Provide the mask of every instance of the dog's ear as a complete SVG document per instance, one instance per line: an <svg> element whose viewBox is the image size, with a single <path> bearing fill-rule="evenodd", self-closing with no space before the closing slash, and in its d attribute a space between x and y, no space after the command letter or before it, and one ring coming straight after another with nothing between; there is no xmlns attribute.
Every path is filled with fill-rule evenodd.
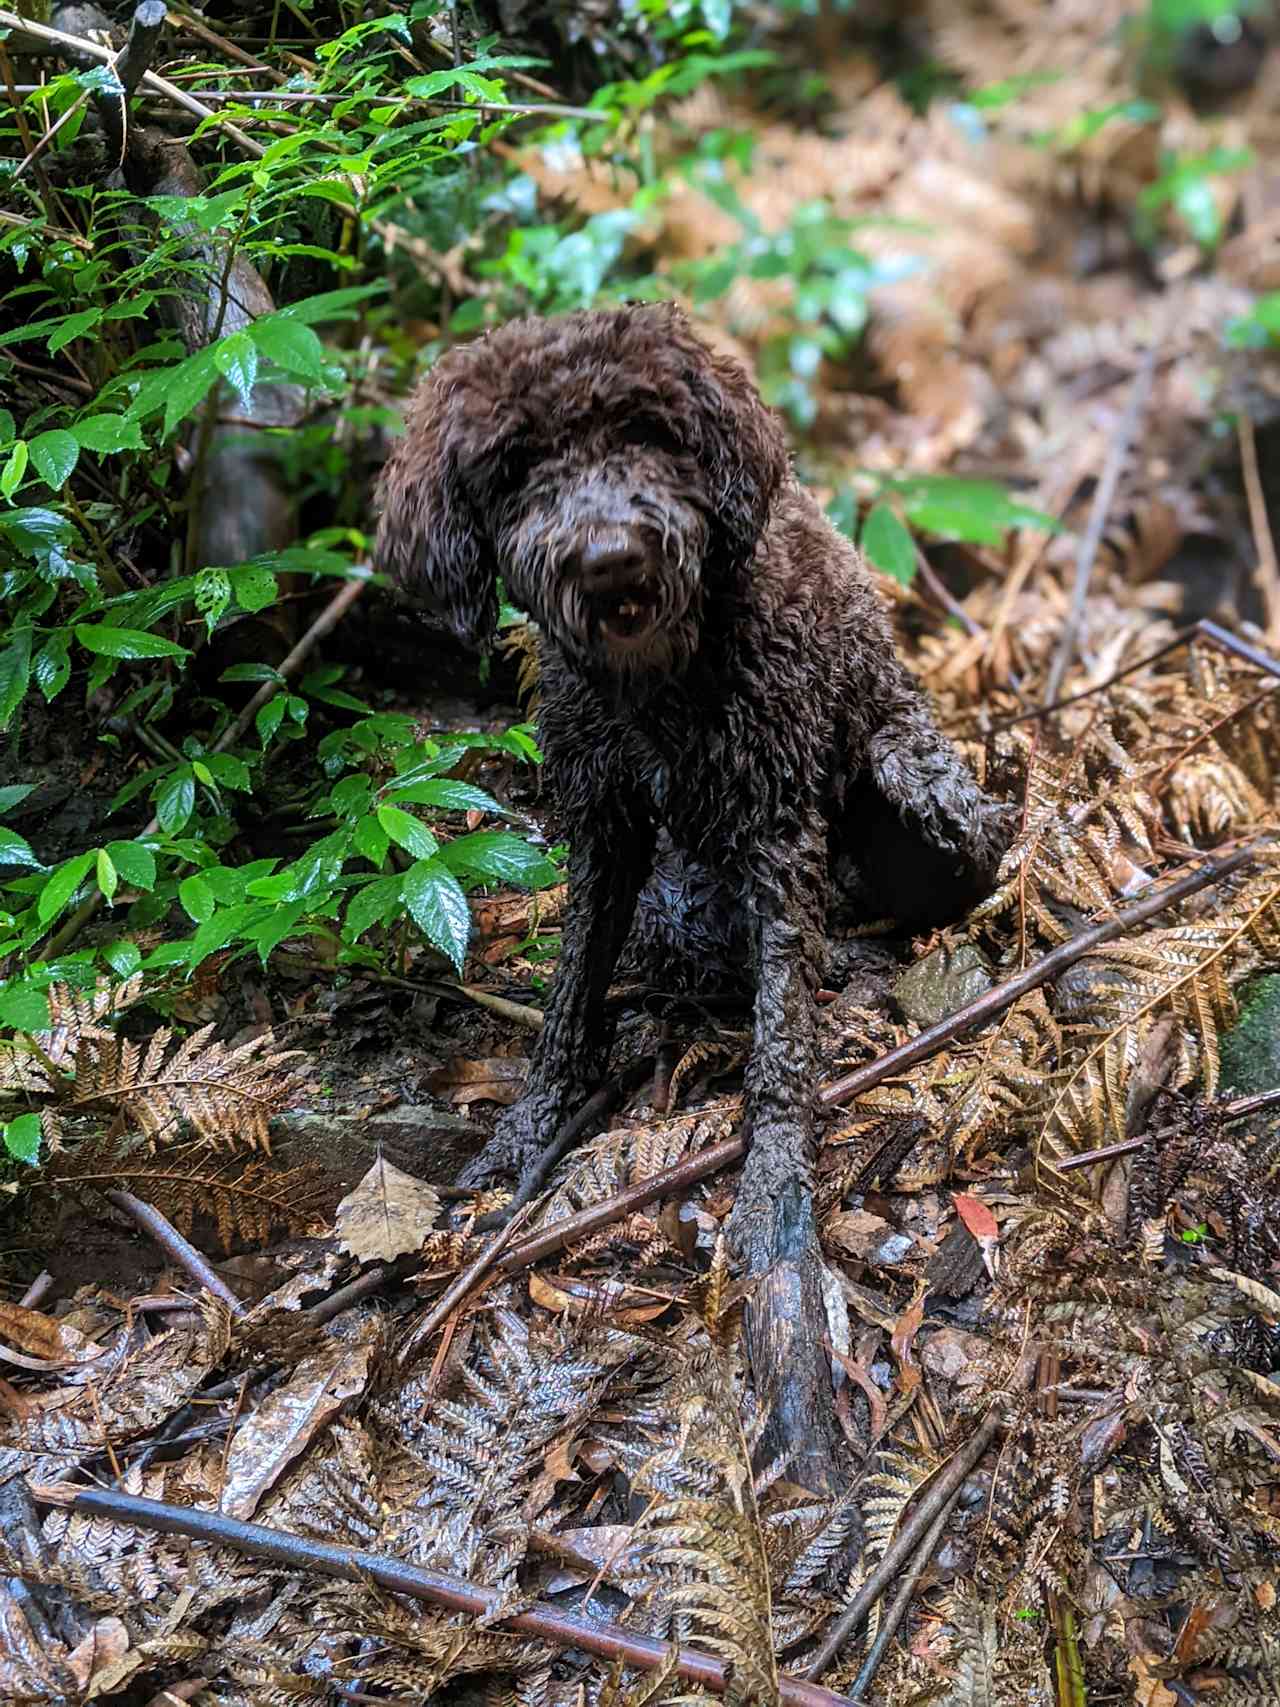
<svg viewBox="0 0 1280 1707"><path fill-rule="evenodd" d="M373 560L410 597L441 617L464 644L484 651L497 627L498 606L492 546L460 474L457 425L446 374L437 369L419 389L406 411L406 430L383 471L378 488L380 513Z"/></svg>
<svg viewBox="0 0 1280 1707"><path fill-rule="evenodd" d="M693 331L682 311L672 314L672 333L691 359L685 376L696 407L697 453L707 481L717 534L726 541L732 556L740 562L750 557L767 521L772 501L789 468L789 452L780 419L764 403L750 374L739 361L709 348Z"/></svg>

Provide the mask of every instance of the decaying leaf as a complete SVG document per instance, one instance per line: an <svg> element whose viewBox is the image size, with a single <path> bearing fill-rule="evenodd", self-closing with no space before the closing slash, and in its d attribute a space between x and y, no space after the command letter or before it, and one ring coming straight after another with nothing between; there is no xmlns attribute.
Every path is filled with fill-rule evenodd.
<svg viewBox="0 0 1280 1707"><path fill-rule="evenodd" d="M419 1250L439 1217L441 1205L438 1193L429 1185L401 1171L380 1156L358 1184L338 1205L334 1227L342 1246L360 1261L389 1261L398 1256Z"/></svg>

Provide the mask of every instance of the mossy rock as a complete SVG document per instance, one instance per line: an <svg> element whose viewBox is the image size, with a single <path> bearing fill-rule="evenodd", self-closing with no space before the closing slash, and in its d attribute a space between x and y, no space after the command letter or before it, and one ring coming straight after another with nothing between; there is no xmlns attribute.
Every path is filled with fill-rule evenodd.
<svg viewBox="0 0 1280 1707"><path fill-rule="evenodd" d="M892 997L903 1016L924 1028L936 1024L990 989L994 981L989 962L975 944L964 940L952 949L942 945L912 965L893 985Z"/></svg>
<svg viewBox="0 0 1280 1707"><path fill-rule="evenodd" d="M1221 1089L1237 1095L1250 1095L1280 1087L1280 974L1268 974L1251 979L1240 993L1240 1012L1235 1024L1220 1037Z"/></svg>

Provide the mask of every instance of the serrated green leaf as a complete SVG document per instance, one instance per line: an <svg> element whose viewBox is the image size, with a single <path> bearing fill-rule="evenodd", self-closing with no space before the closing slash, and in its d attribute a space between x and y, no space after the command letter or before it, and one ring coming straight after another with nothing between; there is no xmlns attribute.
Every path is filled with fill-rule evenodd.
<svg viewBox="0 0 1280 1707"><path fill-rule="evenodd" d="M102 951L103 957L112 970L122 979L130 978L140 967L142 960L141 952L135 942L120 940L104 945Z"/></svg>
<svg viewBox="0 0 1280 1707"><path fill-rule="evenodd" d="M915 548L910 532L888 504L880 503L873 507L865 520L860 544L873 565L905 586L910 586L916 572Z"/></svg>
<svg viewBox="0 0 1280 1707"><path fill-rule="evenodd" d="M179 885L178 893L180 902L190 918L197 924L201 924L212 918L216 908L215 898L208 884L197 874L183 880Z"/></svg>
<svg viewBox="0 0 1280 1707"><path fill-rule="evenodd" d="M430 942L447 954L460 974L471 930L470 908L457 878L440 859L429 858L417 861L404 875L401 881L401 896L409 913Z"/></svg>
<svg viewBox="0 0 1280 1707"><path fill-rule="evenodd" d="M228 571L228 579L238 605L247 612L255 613L266 608L276 601L278 593L277 578L271 570L260 565L248 564Z"/></svg>
<svg viewBox="0 0 1280 1707"><path fill-rule="evenodd" d="M241 760L228 753L208 753L203 760L204 766L218 784L239 791L248 791L251 787L251 777L247 765Z"/></svg>
<svg viewBox="0 0 1280 1707"><path fill-rule="evenodd" d="M70 675L69 640L64 631L53 635L32 662L32 673L46 701L52 701L65 687Z"/></svg>
<svg viewBox="0 0 1280 1707"><path fill-rule="evenodd" d="M542 887L559 879L554 865L541 853L515 834L503 831L478 831L446 844L441 851L440 858L456 873L482 880L508 882L527 887Z"/></svg>
<svg viewBox="0 0 1280 1707"><path fill-rule="evenodd" d="M155 809L156 819L161 829L170 834L177 832L188 822L194 809L195 793L195 780L190 766L182 766L163 782L155 796Z"/></svg>
<svg viewBox="0 0 1280 1707"><path fill-rule="evenodd" d="M258 952L261 961L264 966L270 955L283 940L295 931L302 917L313 906L309 900L301 899L276 908L249 936Z"/></svg>
<svg viewBox="0 0 1280 1707"><path fill-rule="evenodd" d="M207 634L211 636L219 620L231 602L232 592L231 580L224 569L213 567L200 570L195 579L194 602L197 612L204 617Z"/></svg>
<svg viewBox="0 0 1280 1707"><path fill-rule="evenodd" d="M0 990L0 1026L22 1032L39 1032L51 1028L51 1018L47 998L43 990L27 982L11 982Z"/></svg>
<svg viewBox="0 0 1280 1707"><path fill-rule="evenodd" d="M25 838L15 832L5 829L0 829L0 866L20 865L42 870L43 864L36 855Z"/></svg>
<svg viewBox="0 0 1280 1707"><path fill-rule="evenodd" d="M132 887L146 891L153 890L156 879L156 865L154 851L145 844L137 841L117 840L108 843L106 849L122 879Z"/></svg>
<svg viewBox="0 0 1280 1707"><path fill-rule="evenodd" d="M286 700L284 696L277 696L260 707L255 717L255 727L261 744L264 749L279 728L285 714Z"/></svg>
<svg viewBox="0 0 1280 1707"><path fill-rule="evenodd" d="M40 924L46 925L62 911L95 862L96 852L89 852L74 857L62 863L54 872L42 889L37 901L37 917Z"/></svg>
<svg viewBox="0 0 1280 1707"><path fill-rule="evenodd" d="M109 905L113 900L119 885L118 873L110 856L105 849L99 849L96 856L96 873L98 888Z"/></svg>
<svg viewBox="0 0 1280 1707"><path fill-rule="evenodd" d="M419 820L395 805L379 806L376 814L379 824L391 840L417 858L429 858L437 852L438 841Z"/></svg>
<svg viewBox="0 0 1280 1707"><path fill-rule="evenodd" d="M413 784L403 788L393 785L385 796L386 802L434 806L444 810L466 811L501 812L502 808L488 793L472 785L446 778L438 778Z"/></svg>
<svg viewBox="0 0 1280 1707"><path fill-rule="evenodd" d="M163 404L164 410L162 437L166 438L199 407L218 378L218 369L211 351L207 349L172 368L163 370L155 376L149 376L131 409L131 414L149 413Z"/></svg>
<svg viewBox="0 0 1280 1707"><path fill-rule="evenodd" d="M30 677L31 630L25 627L14 631L11 643L0 655L0 730L7 728L14 714L26 695Z"/></svg>
<svg viewBox="0 0 1280 1707"><path fill-rule="evenodd" d="M4 466L0 473L0 495L7 499L11 498L26 472L29 460L29 446L25 440L18 440L14 445Z"/></svg>
<svg viewBox="0 0 1280 1707"><path fill-rule="evenodd" d="M355 892L347 903L343 936L347 941L354 941L373 925L387 920L399 911L401 904L401 879L398 875L374 879Z"/></svg>
<svg viewBox="0 0 1280 1707"><path fill-rule="evenodd" d="M215 362L219 372L226 378L236 392L242 408L247 412L252 408L253 391L259 364L258 350L248 331L238 331L223 338L213 347Z"/></svg>
<svg viewBox="0 0 1280 1707"><path fill-rule="evenodd" d="M71 433L60 429L52 429L37 436L30 444L31 458L41 479L55 491L61 488L74 470L80 453L79 443Z"/></svg>
<svg viewBox="0 0 1280 1707"><path fill-rule="evenodd" d="M38 1113L26 1113L9 1122L3 1129L4 1149L14 1160L28 1164L34 1164L39 1152L41 1137L41 1122Z"/></svg>
<svg viewBox="0 0 1280 1707"><path fill-rule="evenodd" d="M250 334L261 353L283 370L305 380L320 380L325 364L324 348L319 338L310 327L298 320L271 315L258 320L249 328Z"/></svg>
<svg viewBox="0 0 1280 1707"><path fill-rule="evenodd" d="M366 815L354 825L353 842L356 850L376 867L381 868L389 847L389 837L373 815Z"/></svg>
<svg viewBox="0 0 1280 1707"><path fill-rule="evenodd" d="M73 424L70 430L80 448L102 454L110 454L129 449L141 449L143 444L140 426L136 420L121 414L103 413L84 419Z"/></svg>
<svg viewBox="0 0 1280 1707"><path fill-rule="evenodd" d="M55 354L75 339L85 335L100 323L104 311L98 308L90 308L63 317L50 336L46 346L50 355Z"/></svg>
<svg viewBox="0 0 1280 1707"><path fill-rule="evenodd" d="M76 624L74 630L77 641L89 651L99 656L127 660L166 657L186 657L190 654L187 648L144 630L118 628L102 625Z"/></svg>
<svg viewBox="0 0 1280 1707"><path fill-rule="evenodd" d="M349 318L347 311L370 297L387 289L385 280L373 284L346 288L314 295L277 312L278 318L308 324L334 319Z"/></svg>

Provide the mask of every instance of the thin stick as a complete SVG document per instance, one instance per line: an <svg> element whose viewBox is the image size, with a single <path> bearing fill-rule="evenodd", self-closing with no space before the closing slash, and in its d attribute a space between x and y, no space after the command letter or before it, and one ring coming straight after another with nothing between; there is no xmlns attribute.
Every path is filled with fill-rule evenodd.
<svg viewBox="0 0 1280 1707"><path fill-rule="evenodd" d="M1230 876L1254 857L1250 846L1218 862L1209 861L1179 879L1088 930L908 1042L819 1089L819 1100L828 1107L846 1101L925 1059L966 1030L998 1015L1024 994L1061 973L1093 949L1191 895ZM746 1147L743 1138L734 1136L630 1186L613 1197L545 1227L510 1249L497 1265L507 1275L520 1272L545 1257L622 1220L659 1199L678 1194L743 1158Z"/></svg>
<svg viewBox="0 0 1280 1707"><path fill-rule="evenodd" d="M923 549L917 544L915 548L916 561L921 580L948 615L957 620L971 638L987 638L984 630L954 597L930 563Z"/></svg>
<svg viewBox="0 0 1280 1707"><path fill-rule="evenodd" d="M905 1575L891 1606L881 1617L874 1640L854 1681L851 1692L855 1700L862 1700L871 1686L884 1654L905 1616L920 1580L937 1547L950 1515L953 1502L948 1501L939 1511L920 1545L910 1569Z"/></svg>
<svg viewBox="0 0 1280 1707"><path fill-rule="evenodd" d="M366 566L357 566L364 577L348 580L280 665L277 677L262 685L242 712L210 749L210 753L219 753L235 743L248 727L258 711L283 688L321 638L331 630L368 585L368 570ZM51 958L76 937L101 904L101 894L95 891L86 898L44 947L44 958ZM153 834L159 829L158 819L153 816L140 833L141 837Z"/></svg>
<svg viewBox="0 0 1280 1707"><path fill-rule="evenodd" d="M814 1682L862 1620L899 1569L921 1543L922 1536L949 1513L967 1476L985 1453L1001 1426L1000 1419L992 1412L964 1448L957 1452L946 1468L926 1492L852 1602L837 1619L803 1675Z"/></svg>
<svg viewBox="0 0 1280 1707"><path fill-rule="evenodd" d="M454 1278L428 1314L409 1331L397 1352L397 1361L403 1366L461 1303L494 1264L501 1253L510 1243L515 1233L528 1219L529 1209L526 1205L477 1256L474 1260Z"/></svg>
<svg viewBox="0 0 1280 1707"><path fill-rule="evenodd" d="M1074 1156L1056 1164L1057 1171L1065 1172L1108 1161L1141 1149L1148 1143L1173 1136L1181 1129L1177 1126L1170 1125ZM1280 1104L1280 1088L1236 1099L1220 1109L1221 1117L1225 1123L1237 1121Z"/></svg>
<svg viewBox="0 0 1280 1707"><path fill-rule="evenodd" d="M69 49L103 63L110 63L115 57L115 50L101 45L87 38L69 34L6 10L0 10L0 27L12 30L21 36L29 36L61 49ZM230 122L219 120L213 110L182 89L151 71L146 71L141 78L141 87L164 95L203 120L212 119L220 130L236 141L244 151L258 158L265 156L266 148Z"/></svg>
<svg viewBox="0 0 1280 1707"><path fill-rule="evenodd" d="M1111 443L1105 465L1095 492L1088 522L1077 556L1071 604L1058 649L1048 676L1045 693L1047 703L1057 699L1064 676L1073 659L1083 618L1090 577L1130 444L1150 396L1161 338L1153 337L1131 392L1123 415Z"/></svg>
<svg viewBox="0 0 1280 1707"><path fill-rule="evenodd" d="M1243 411L1237 418L1237 434L1241 456L1242 469L1253 537L1258 559L1254 577L1265 615L1265 628L1269 644L1280 645L1280 570L1269 520L1267 504L1259 469L1253 424L1250 416Z"/></svg>
<svg viewBox="0 0 1280 1707"><path fill-rule="evenodd" d="M107 1200L128 1215L160 1246L164 1253L201 1287L226 1304L233 1316L243 1316L246 1307L232 1290L211 1267L203 1256L168 1220L160 1211L128 1192L121 1190L108 1190L104 1194Z"/></svg>
<svg viewBox="0 0 1280 1707"><path fill-rule="evenodd" d="M430 1571L387 1555L323 1543L262 1525L246 1523L208 1512L105 1490L78 1490L56 1485L31 1488L35 1501L67 1507L72 1511L155 1532L185 1536L295 1569L358 1582L370 1579L395 1593L495 1622L492 1626L530 1635L561 1647L575 1648L649 1672L674 1662L679 1676L723 1694L729 1680L725 1663L712 1655L641 1636L617 1624L577 1618L539 1601L510 1616L502 1618L503 1593L444 1573ZM779 1699L788 1707L854 1707L848 1698L801 1679L779 1678Z"/></svg>

